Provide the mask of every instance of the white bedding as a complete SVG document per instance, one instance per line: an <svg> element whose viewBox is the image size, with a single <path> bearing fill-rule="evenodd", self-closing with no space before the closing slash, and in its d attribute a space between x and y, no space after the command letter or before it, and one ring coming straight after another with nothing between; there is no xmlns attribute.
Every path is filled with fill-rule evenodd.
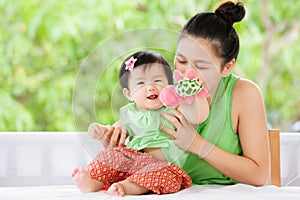
<svg viewBox="0 0 300 200"><path fill-rule="evenodd" d="M95 193L80 193L78 189L74 185L58 186L49 186L15 187L4 187L0 188L0 199L3 200L112 200L116 199L131 200L141 199L162 200L170 199L175 200L241 200L300 200L300 187L291 186L287 187L280 187L271 186L257 187L241 184L229 186L210 185L200 186L193 186L192 188L186 189L177 193L164 195L157 195L153 194L133 196L126 196L122 198L109 195L103 191Z"/></svg>
<svg viewBox="0 0 300 200"><path fill-rule="evenodd" d="M119 199L121 198L111 196L102 191L97 193L81 194L77 188L73 185L70 175L73 168L78 165L85 166L101 149L99 142L89 139L86 133L64 132L33 132L29 133L5 132L0 133L0 200L49 200L64 200L68 199L72 200L103 199ZM161 200L166 199L181 200L203 199L207 200L212 199L221 200L225 199L232 200L236 199L241 200L254 200L258 199L267 200L277 200L281 199L288 200L300 200L300 134L294 133L281 133L281 177L282 187L279 188L274 186L255 187L242 184L230 186L194 186L178 193L166 195L157 195L127 196L122 199L156 199Z"/></svg>

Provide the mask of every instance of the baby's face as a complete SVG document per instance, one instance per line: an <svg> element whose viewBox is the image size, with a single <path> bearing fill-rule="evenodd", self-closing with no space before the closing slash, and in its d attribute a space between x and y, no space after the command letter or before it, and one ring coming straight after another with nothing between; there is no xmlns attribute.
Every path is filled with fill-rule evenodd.
<svg viewBox="0 0 300 200"><path fill-rule="evenodd" d="M149 66L145 69L143 66L139 66L133 69L130 73L128 79L128 83L129 91L127 97L131 100L135 102L138 110L157 110L163 107L163 105L159 98L159 94L164 86L168 85L168 80L162 65L154 62L153 66Z"/></svg>

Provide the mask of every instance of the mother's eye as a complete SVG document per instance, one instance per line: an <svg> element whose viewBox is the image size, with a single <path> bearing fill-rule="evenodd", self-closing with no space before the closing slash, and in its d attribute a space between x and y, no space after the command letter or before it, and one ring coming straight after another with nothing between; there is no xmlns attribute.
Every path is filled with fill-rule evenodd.
<svg viewBox="0 0 300 200"><path fill-rule="evenodd" d="M177 56L176 60L180 63L186 63L187 61L181 58L178 58Z"/></svg>
<svg viewBox="0 0 300 200"><path fill-rule="evenodd" d="M209 69L209 67L203 64L195 64L194 66L199 69L202 70Z"/></svg>

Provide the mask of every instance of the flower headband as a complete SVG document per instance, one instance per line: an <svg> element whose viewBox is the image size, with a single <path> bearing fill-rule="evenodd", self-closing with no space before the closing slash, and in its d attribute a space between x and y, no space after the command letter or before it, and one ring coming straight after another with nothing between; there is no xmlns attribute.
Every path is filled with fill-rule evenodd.
<svg viewBox="0 0 300 200"><path fill-rule="evenodd" d="M134 67L134 65L137 60L137 58L135 58L132 56L126 61L125 62L125 67L126 65L125 70L127 70L132 71Z"/></svg>

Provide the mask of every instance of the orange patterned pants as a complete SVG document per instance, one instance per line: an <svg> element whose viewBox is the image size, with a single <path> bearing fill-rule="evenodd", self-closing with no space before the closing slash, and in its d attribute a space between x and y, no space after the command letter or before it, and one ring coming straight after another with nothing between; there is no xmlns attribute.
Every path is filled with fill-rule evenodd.
<svg viewBox="0 0 300 200"><path fill-rule="evenodd" d="M173 193L185 188L191 187L192 181L188 174L175 164L159 160L153 157L148 153L145 153L133 150L123 147L116 147L100 152L87 167L87 169L91 177L107 185L127 179L129 181L135 183L152 191L158 194L162 194Z"/></svg>

